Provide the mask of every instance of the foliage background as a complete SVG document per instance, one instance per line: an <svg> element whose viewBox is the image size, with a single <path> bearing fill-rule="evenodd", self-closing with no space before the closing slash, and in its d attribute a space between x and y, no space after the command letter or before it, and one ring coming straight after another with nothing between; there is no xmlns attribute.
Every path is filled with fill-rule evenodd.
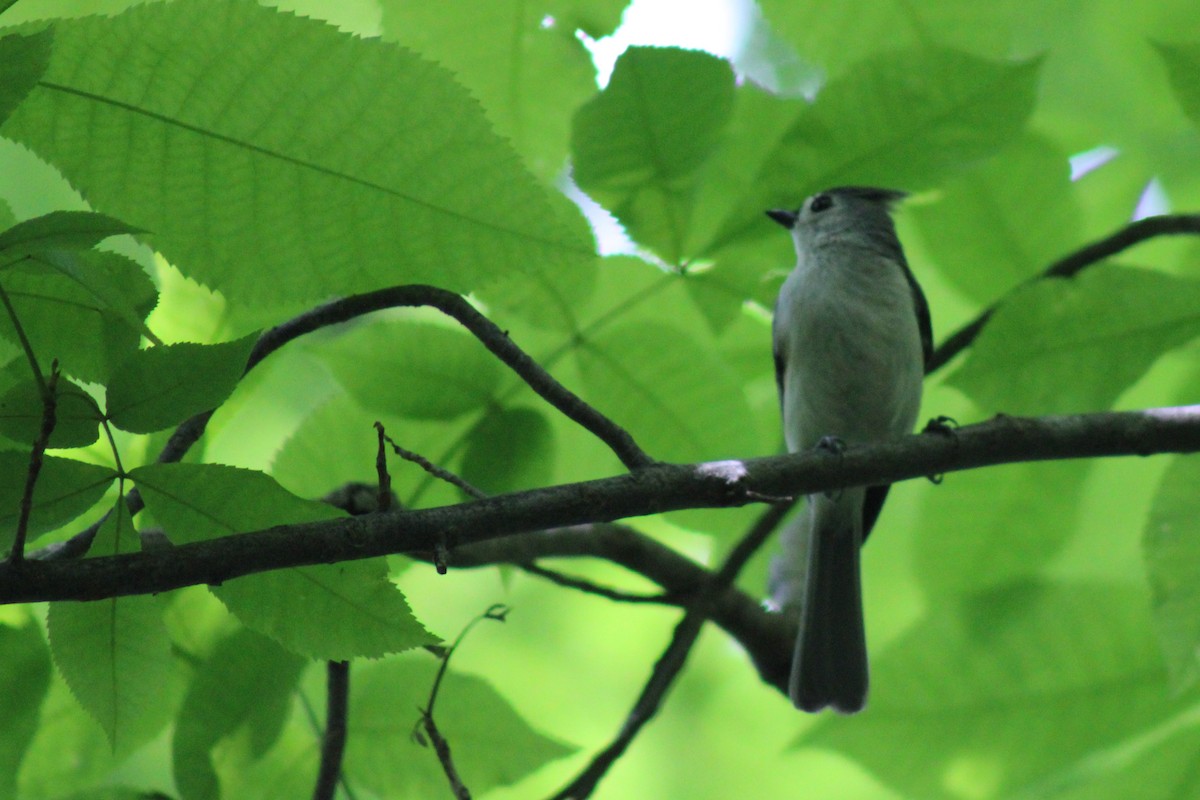
<svg viewBox="0 0 1200 800"><path fill-rule="evenodd" d="M235 0L182 0L105 20L131 3L21 0L0 18L7 26L58 16L47 73L0 128L0 213L4 226L57 209L95 208L151 233L114 245L153 275L159 297L147 325L165 342L231 342L331 296L418 280L470 293L514 340L635 435L654 457L681 461L769 454L779 449L767 310L792 254L761 211L834 183L871 182L915 191L899 222L909 257L930 301L938 340L1004 296L1004 305L968 355L929 380L924 409L960 419L1179 404L1197 396L1200 246L1186 237L1156 240L1073 279L1014 288L1059 257L1145 214L1200 207L1200 23L1191 2L812 4L767 0L745 8L743 39L722 59L684 50L630 50L602 94L576 29L598 39L618 26L623 1L280 3L386 46ZM1192 797L1197 795L1195 524L1195 459L1157 459L1010 466L897 487L864 559L874 681L869 711L850 719L803 717L757 679L740 651L710 629L664 710L601 787L600 797ZM51 670L44 606L0 609L3 764L0 795L36 798L120 796L149 788L209 797L209 756L226 797L304 795L313 781L316 746L305 705L319 709L321 670L247 629L204 588L143 601L130 614L147 626L162 619L174 654L123 663L134 701L103 723L61 647ZM463 333L434 314L396 313L296 342L247 377L214 419L197 460L265 471L301 498L373 475L373 420L382 417L395 438L493 492L613 474L620 466L604 448L547 408ZM507 625L479 627L457 658L443 713L468 781L493 798L547 796L615 731L678 615L673 609L617 605L501 569L440 575L394 558L388 566L422 626L446 639L494 601L514 606ZM430 757L407 739L432 662L412 654L356 664L349 775L358 797L446 795ZM634 524L711 564L752 518L749 510L684 513ZM568 158L579 186L614 215L645 255L597 258L583 218L559 192ZM96 386L116 383L113 351L63 344L88 333L51 324L43 341L62 350L67 374ZM457 492L397 464L397 490L408 505L458 502ZM125 467L152 460L163 433L117 437ZM607 565L563 564L600 582L647 588ZM766 553L740 581L751 592L765 584ZM71 457L111 466L108 448L95 445ZM78 530L78 521L35 542L40 545ZM156 118L85 93L155 110ZM279 513L308 514L280 499Z"/></svg>

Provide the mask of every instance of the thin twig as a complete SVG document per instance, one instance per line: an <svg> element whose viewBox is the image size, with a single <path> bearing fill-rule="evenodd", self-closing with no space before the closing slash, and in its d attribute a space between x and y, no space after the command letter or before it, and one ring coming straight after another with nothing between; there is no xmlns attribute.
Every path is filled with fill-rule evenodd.
<svg viewBox="0 0 1200 800"><path fill-rule="evenodd" d="M429 738L453 792L457 800L468 800L471 796L469 790L462 781L454 764L448 742L438 728L434 719L434 707L451 658L468 634L476 625L484 620L504 621L509 610L507 606L500 604L494 604L483 613L470 621L463 629L442 656L439 668L431 687L429 698L425 708L421 709L420 724Z"/></svg>
<svg viewBox="0 0 1200 800"><path fill-rule="evenodd" d="M349 702L349 661L328 661L327 666L327 708L325 728L322 740L320 767L313 795L314 800L333 800L340 779L342 763L347 737Z"/></svg>
<svg viewBox="0 0 1200 800"><path fill-rule="evenodd" d="M447 470L436 465L420 455L399 445L385 433L382 424L378 421L374 423L381 439L390 444L396 454L403 459L417 465L427 472L435 477L460 489L473 499L485 499L487 495L464 479Z"/></svg>
<svg viewBox="0 0 1200 800"><path fill-rule="evenodd" d="M390 511L392 496L390 474L387 467L385 443L386 437L384 426L377 420L374 425L377 431L376 469L378 482L377 493L377 507L380 512Z"/></svg>
<svg viewBox="0 0 1200 800"><path fill-rule="evenodd" d="M574 589L615 601L634 604L683 605L685 601L680 596L661 592L653 595L635 594L599 585L589 581L557 572L532 563L522 563L518 565L525 572L545 579L559 586Z"/></svg>
<svg viewBox="0 0 1200 800"><path fill-rule="evenodd" d="M1165 235L1200 234L1200 214L1151 216L1132 223L1107 237L1087 245L1065 256L1049 266L1046 270L1021 284L1022 287L1043 279L1072 277L1086 268L1135 245L1155 237ZM983 311L973 320L948 337L932 354L926 368L927 374L938 370L972 343L1004 301L1002 297Z"/></svg>
<svg viewBox="0 0 1200 800"><path fill-rule="evenodd" d="M718 596L728 588L749 559L767 539L794 505L794 501L771 506L764 511L727 557L721 567L688 607L683 617L675 628L670 642L655 664L651 674L618 733L607 747L599 752L576 779L554 796L554 800L581 800L591 796L600 780L624 753L637 735L659 710L667 692L682 669Z"/></svg>
<svg viewBox="0 0 1200 800"><path fill-rule="evenodd" d="M5 308L33 374L34 379L38 386L43 402L47 400L49 394L46 380L41 370L31 343L21 323L18 315L6 291L0 285L0 300Z"/></svg>
<svg viewBox="0 0 1200 800"><path fill-rule="evenodd" d="M41 426L32 446L20 508L18 523L9 559L11 564L18 565L24 562L24 550L27 538L29 520L32 512L34 491L43 463L45 452L57 421L57 387L59 376L59 366L56 359L52 362L50 379L43 383L43 409Z"/></svg>

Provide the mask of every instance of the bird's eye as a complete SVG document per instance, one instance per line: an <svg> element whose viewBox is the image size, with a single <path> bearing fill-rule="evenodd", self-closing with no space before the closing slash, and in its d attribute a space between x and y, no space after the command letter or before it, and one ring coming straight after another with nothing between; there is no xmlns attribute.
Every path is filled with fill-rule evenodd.
<svg viewBox="0 0 1200 800"><path fill-rule="evenodd" d="M810 206L810 212L817 213L829 209L833 204L833 198L828 194L819 194L812 199Z"/></svg>

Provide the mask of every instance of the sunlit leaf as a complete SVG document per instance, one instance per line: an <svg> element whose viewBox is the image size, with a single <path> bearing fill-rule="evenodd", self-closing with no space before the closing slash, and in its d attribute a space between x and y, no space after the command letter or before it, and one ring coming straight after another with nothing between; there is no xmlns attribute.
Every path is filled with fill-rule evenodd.
<svg viewBox="0 0 1200 800"><path fill-rule="evenodd" d="M241 0L184 0L135 6L118 16L58 21L50 66L41 82L2 127L3 134L25 144L60 169L94 207L152 232L153 245L184 272L235 298L263 301L308 300L404 282L425 281L464 291L493 273L519 272L527 261L565 269L593 254L589 234L579 214L567 215L521 165L511 147L493 133L476 101L442 68L397 46L344 34L329 25Z"/></svg>
<svg viewBox="0 0 1200 800"><path fill-rule="evenodd" d="M415 620L400 590L388 578L384 559L372 559L280 570L235 579L211 590L248 626L267 635L294 652L317 658L345 660L356 656L376 656L438 641ZM346 515L329 505L294 497L263 473L215 465L157 464L135 469L131 474L152 513L175 543L198 541L281 525L335 519Z"/></svg>
<svg viewBox="0 0 1200 800"><path fill-rule="evenodd" d="M360 710L351 717L346 771L360 775L364 784L384 796L431 797L445 792L445 777L432 748L419 746L412 735L418 719L417 709L426 705L438 663L424 654L419 657L403 657L365 664L355 670L351 686L351 707ZM435 722L452 745L455 762L465 783L478 792L513 784L540 766L573 753L574 748L535 730L486 681L450 671L442 684L435 709ZM486 635L482 629L474 635Z"/></svg>
<svg viewBox="0 0 1200 800"><path fill-rule="evenodd" d="M241 730L248 731L253 752L261 755L277 737L286 715L296 683L306 661L258 634L242 629L223 639L197 672L179 712L172 742L173 775L184 797L190 800L216 800L221 796L218 776L213 768L211 752L215 745Z"/></svg>
<svg viewBox="0 0 1200 800"><path fill-rule="evenodd" d="M1144 532L1144 546L1147 574L1153 596L1153 607L1159 639L1175 684L1181 689L1191 687L1200 677L1200 517L1196 489L1200 471L1200 459L1185 456L1175 460L1163 479Z"/></svg>
<svg viewBox="0 0 1200 800"><path fill-rule="evenodd" d="M117 474L112 469L65 458L46 455L33 494L33 504L28 529L30 538L59 527L74 519L97 503L111 485ZM29 467L29 451L0 451L0 551L9 549L16 530Z"/></svg>
<svg viewBox="0 0 1200 800"><path fill-rule="evenodd" d="M134 596L83 602L62 601L49 604L47 623L54 661L77 700L102 727L115 754L129 754L165 726L173 710L168 702L169 678L172 667L171 643L162 619L161 605L151 596ZM121 501L98 531L90 552L94 555L110 555L137 550L138 539Z"/></svg>
<svg viewBox="0 0 1200 800"><path fill-rule="evenodd" d="M869 709L854 718L829 718L800 740L802 744L831 748L857 760L904 795L928 798L961 798L962 787L971 786L983 796L1001 796L1075 765L1081 757L1113 746L1167 718L1172 707L1165 671L1151 637L1143 593L1131 585L1090 583L1047 586L1026 583L982 595L962 606L943 603L872 662L875 668Z"/></svg>
<svg viewBox="0 0 1200 800"><path fill-rule="evenodd" d="M244 372L248 355L257 337L252 335L235 341L211 345L188 343L156 346L138 351L118 368L108 386L107 411L113 423L124 430L137 433L148 433L180 423L194 414L215 408L230 395Z"/></svg>
<svg viewBox="0 0 1200 800"><path fill-rule="evenodd" d="M1164 353L1200 335L1200 281L1184 280L1153 271L1102 265L1070 279L1043 280L1021 289L1007 298L970 349L967 359L949 380L987 411L1024 415L1107 410L1122 391L1139 378Z"/></svg>

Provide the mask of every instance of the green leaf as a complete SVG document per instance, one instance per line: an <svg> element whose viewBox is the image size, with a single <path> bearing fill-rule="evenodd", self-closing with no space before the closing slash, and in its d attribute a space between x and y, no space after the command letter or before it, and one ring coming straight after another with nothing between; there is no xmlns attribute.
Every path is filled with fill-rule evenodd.
<svg viewBox="0 0 1200 800"><path fill-rule="evenodd" d="M182 796L188 800L217 800L221 796L218 777L213 767L211 752L216 745L242 729L248 732L254 754L262 755L277 737L286 717L305 660L283 649L268 639L245 629L241 629L222 640L197 672L178 715L172 746L174 778Z"/></svg>
<svg viewBox="0 0 1200 800"><path fill-rule="evenodd" d="M160 343L143 321L155 304L158 293L148 275L133 261L115 253L101 252L75 253L59 249L38 253L37 260L79 285L94 298L96 307L102 313L114 316L128 327L156 344Z"/></svg>
<svg viewBox="0 0 1200 800"><path fill-rule="evenodd" d="M628 430L639 444L654 457L674 461L694 461L747 456L758 442L746 419L751 415L738 378L715 350L702 344L679 328L663 323L640 321L614 325L581 342L576 355L588 393L600 410Z"/></svg>
<svg viewBox="0 0 1200 800"><path fill-rule="evenodd" d="M30 621L18 626L0 623L0 684L8 689L0 694L0 718L5 721L0 727L0 798L17 798L17 778L22 760L38 729L41 706L49 688L51 673L50 656L38 626Z"/></svg>
<svg viewBox="0 0 1200 800"><path fill-rule="evenodd" d="M172 664L171 646L158 601L152 596L134 596L86 602L53 602L48 605L47 628L55 663L79 704L102 726L115 755L125 756L149 740L168 723L172 712L169 693ZM97 533L90 554L111 555L138 550L137 537L123 503L121 499Z"/></svg>
<svg viewBox="0 0 1200 800"><path fill-rule="evenodd" d="M68 380L60 378L57 385L57 399L55 413L56 423L47 445L52 448L72 448L88 446L99 439L99 423L104 418L95 401L83 388ZM31 446L41 431L44 412L44 404L39 385L33 379L13 386L0 397L0 434L19 444Z"/></svg>
<svg viewBox="0 0 1200 800"><path fill-rule="evenodd" d="M474 486L489 494L498 494L548 485L553 479L556 453L553 428L542 412L528 408L510 408L488 413L473 430L464 455L461 470L462 477Z"/></svg>
<svg viewBox="0 0 1200 800"><path fill-rule="evenodd" d="M490 0L486 3L447 3L440 0L382 0L384 33L454 71L458 78L479 98L499 133L512 141L531 169L545 180L551 180L562 170L566 157L570 112L595 91L595 67L576 31L582 28L595 38L609 34L619 21L627 0L545 0L533 6L523 0Z"/></svg>
<svg viewBox="0 0 1200 800"><path fill-rule="evenodd" d="M66 249L87 250L110 236L144 232L101 213L82 211L55 211L45 215L21 222L0 233L0 266L6 266L16 259L50 250Z"/></svg>
<svg viewBox="0 0 1200 800"><path fill-rule="evenodd" d="M238 579L213 589L214 593L245 625L268 635L290 650L312 658L342 660L360 657L373 658L441 641L416 620L401 591L389 580L386 559L378 558L269 572Z"/></svg>
<svg viewBox="0 0 1200 800"><path fill-rule="evenodd" d="M867 711L853 718L828 718L800 740L802 744L830 748L862 763L868 770L907 797L960 799L966 791L982 797L1001 797L1077 764L1078 759L1134 737L1171 714L1173 706L1161 661L1152 640L1142 589L1111 582L1045 586L1024 584L984 595L960 608L944 602L874 661L873 692Z"/></svg>
<svg viewBox="0 0 1200 800"><path fill-rule="evenodd" d="M387 578L386 562L380 558L334 564L278 570L229 581L211 590L245 625L271 637L292 651L315 658L343 660L357 656L373 657L437 641L414 619L401 591ZM131 473L148 507L172 541L181 544L283 525L334 519L345 516L343 512L325 504L294 497L263 473L219 465L159 464L137 468Z"/></svg>
<svg viewBox="0 0 1200 800"><path fill-rule="evenodd" d="M657 251L670 263L680 263L691 235L689 227L697 171L716 148L730 117L734 100L733 72L725 61L698 51L656 48L630 48L619 58L607 89L576 112L573 127L574 178L581 188L610 209L638 242Z"/></svg>
<svg viewBox="0 0 1200 800"><path fill-rule="evenodd" d="M1200 281L1184 280L1153 271L1104 265L1069 279L1044 280L1022 288L1006 299L972 346L965 362L949 377L949 383L967 393L983 410L1017 414L1038 414L1095 411L1109 408L1122 391L1139 379L1162 354L1181 345L1200 334Z"/></svg>
<svg viewBox="0 0 1200 800"><path fill-rule="evenodd" d="M951 50L932 48L883 54L862 61L824 87L813 104L799 109L796 118L757 177L754 190L717 239L714 250L744 235L762 236L771 228L761 220L763 208L796 207L805 196L831 186L859 184L890 186L911 191L921 190L995 152L1019 136L1034 108L1041 60L1015 62L990 61Z"/></svg>
<svg viewBox="0 0 1200 800"><path fill-rule="evenodd" d="M1154 617L1161 646L1174 683L1179 691L1191 687L1200 677L1200 538L1200 519L1196 494L1197 480L1200 475L1200 458L1177 457L1163 478L1145 527L1143 543L1147 574L1151 589Z"/></svg>
<svg viewBox="0 0 1200 800"><path fill-rule="evenodd" d="M1081 213L1071 180L1068 157L1043 137L1027 136L996 156L950 181L932 204L910 203L906 212L915 220L928 250L944 276L973 299L989 303L1080 245Z"/></svg>
<svg viewBox="0 0 1200 800"><path fill-rule="evenodd" d="M74 460L46 455L33 494L33 505L28 530L30 540L40 534L60 527L74 519L96 504L111 485L116 474L111 468L88 464ZM29 463L29 452L0 450L0 551L10 548L16 531Z"/></svg>
<svg viewBox="0 0 1200 800"><path fill-rule="evenodd" d="M53 56L45 78L0 130L57 166L91 205L153 232L153 246L183 271L236 300L284 302L315 299L406 282L428 282L463 291L495 273L520 272L528 262L562 270L593 257L592 240L580 214L563 215L557 200L523 168L512 148L492 131L480 107L446 70L395 45L345 34L328 25L242 0L183 0L135 6L116 17L90 17L56 22Z"/></svg>
<svg viewBox="0 0 1200 800"><path fill-rule="evenodd" d="M503 368L499 361L470 334L460 328L412 321L396 321L358 327L321 349L326 365L348 392L368 410L420 419L449 419L484 406L491 400L499 385Z"/></svg>
<svg viewBox="0 0 1200 800"><path fill-rule="evenodd" d="M28 35L10 35L0 38L0 124L4 121L36 85L48 66L53 38L53 31L48 28Z"/></svg>
<svg viewBox="0 0 1200 800"><path fill-rule="evenodd" d="M913 571L922 588L933 597L951 597L995 588L1037 576L1064 547L1075 532L1079 521L1077 510L1083 502L1084 483L1090 473L1089 463L1067 461L1006 465L948 475L943 485L927 496L913 544Z"/></svg>
<svg viewBox="0 0 1200 800"><path fill-rule="evenodd" d="M35 257L0 273L0 282L9 295L17 315L44 370L57 358L64 372L88 381L105 382L115 367L137 350L140 338L147 330L141 320L155 304L156 289L142 267L126 257L115 253L95 251L64 252L51 250L38 252ZM16 343L15 330L6 315L0 322L0 334Z"/></svg>
<svg viewBox="0 0 1200 800"><path fill-rule="evenodd" d="M369 790L386 797L435 797L445 793L446 778L431 748L415 743L412 734L419 718L417 709L426 705L438 664L424 654L415 654L356 666L351 680L351 718L346 760L346 774L356 775ZM452 743L454 759L465 784L478 793L513 784L549 762L570 755L576 749L535 731L486 681L449 670L442 684L435 709L435 720L441 733Z"/></svg>
<svg viewBox="0 0 1200 800"><path fill-rule="evenodd" d="M1200 125L1200 43L1191 42L1178 44L1153 43L1166 67L1171 87L1180 106L1184 112L1195 124Z"/></svg>
<svg viewBox="0 0 1200 800"><path fill-rule="evenodd" d="M107 410L110 418L117 427L135 433L150 433L180 423L193 415L219 406L232 392L244 372L249 354L257 338L256 334L235 341L212 345L188 343L156 346L138 351L117 369L108 385Z"/></svg>
<svg viewBox="0 0 1200 800"><path fill-rule="evenodd" d="M757 0L766 17L781 35L793 43L801 53L835 74L864 58L881 52L896 57L900 48L937 42L982 55L1002 56L1011 53L1015 30L1019 30L1034 10L1044 15L1051 11L1042 4L1033 5L1020 2L977 3L972 0L945 0L935 3L889 5L866 8L846 3L796 3L789 0Z"/></svg>

